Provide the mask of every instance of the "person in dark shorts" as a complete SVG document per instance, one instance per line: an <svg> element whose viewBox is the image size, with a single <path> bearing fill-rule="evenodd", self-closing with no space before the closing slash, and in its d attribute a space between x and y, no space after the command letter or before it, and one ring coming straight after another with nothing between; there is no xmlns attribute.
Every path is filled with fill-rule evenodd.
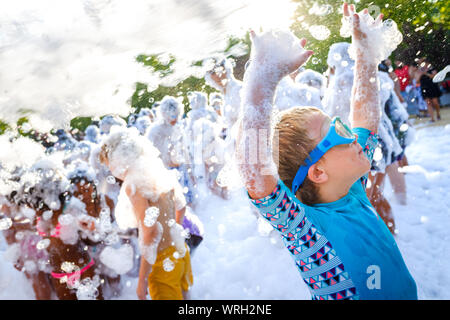
<svg viewBox="0 0 450 320"><path fill-rule="evenodd" d="M422 95L427 104L428 112L431 118L431 122L435 122L434 109L437 115L437 120L440 120L440 111L439 98L442 94L438 85L438 84L433 82L433 79L437 72L437 71L425 58L419 68L422 73L420 80Z"/></svg>

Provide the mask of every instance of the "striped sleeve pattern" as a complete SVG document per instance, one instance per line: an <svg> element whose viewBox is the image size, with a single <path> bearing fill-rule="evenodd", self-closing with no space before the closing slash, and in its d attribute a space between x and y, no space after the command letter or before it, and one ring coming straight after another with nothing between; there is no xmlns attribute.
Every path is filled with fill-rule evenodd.
<svg viewBox="0 0 450 320"><path fill-rule="evenodd" d="M307 217L305 213L305 206L298 202L292 199L292 195L280 180L271 194L261 199L251 201L258 209L261 214L275 229L279 231L285 246L290 252L303 279L310 291L314 300L332 300L355 299L359 298L357 291L349 275L345 270L344 265L328 240L314 225Z"/></svg>

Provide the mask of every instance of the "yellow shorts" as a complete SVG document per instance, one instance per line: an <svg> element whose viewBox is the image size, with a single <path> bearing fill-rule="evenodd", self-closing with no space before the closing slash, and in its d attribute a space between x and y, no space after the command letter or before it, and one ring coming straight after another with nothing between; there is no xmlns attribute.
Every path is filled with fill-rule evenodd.
<svg viewBox="0 0 450 320"><path fill-rule="evenodd" d="M148 279L149 292L152 300L183 300L182 291L187 291L193 283L193 277L191 267L189 250L186 245L186 253L184 257L177 259L172 256L177 249L172 246L158 253L158 255ZM174 264L173 270L169 271L165 271L163 267L163 261L168 257Z"/></svg>

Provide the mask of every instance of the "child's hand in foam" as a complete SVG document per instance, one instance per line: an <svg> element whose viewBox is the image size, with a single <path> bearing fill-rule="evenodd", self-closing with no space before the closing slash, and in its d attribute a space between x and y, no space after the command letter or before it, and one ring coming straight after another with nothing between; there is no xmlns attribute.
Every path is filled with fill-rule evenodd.
<svg viewBox="0 0 450 320"><path fill-rule="evenodd" d="M397 27L396 23L391 20L383 21L383 15L381 14L375 19L369 14L369 10L365 9L357 14L354 5L350 5L343 3L343 10L342 27L340 31L341 36L346 37L352 36L352 44L349 50L350 56L354 59L357 57L371 63L377 64L381 61L386 59L398 45L402 40L402 36Z"/></svg>
<svg viewBox="0 0 450 320"><path fill-rule="evenodd" d="M251 64L257 64L259 68L264 68L271 72L280 79L289 74L295 71L306 62L313 53L313 51L303 49L306 44L306 38L299 39L290 32L284 31L274 31L266 32L260 35L256 35L254 31L250 32L253 45L252 53Z"/></svg>
<svg viewBox="0 0 450 320"><path fill-rule="evenodd" d="M364 29L373 29L379 27L382 21L383 14L379 15L376 20L372 19L369 13L368 9L365 9L359 13L355 13L355 7L353 4L349 6L346 2L343 5L343 13L344 19L351 19L352 23L352 28L351 33L355 42L366 42L371 40L367 36L367 32L364 32L361 23L361 19L365 25L366 25Z"/></svg>

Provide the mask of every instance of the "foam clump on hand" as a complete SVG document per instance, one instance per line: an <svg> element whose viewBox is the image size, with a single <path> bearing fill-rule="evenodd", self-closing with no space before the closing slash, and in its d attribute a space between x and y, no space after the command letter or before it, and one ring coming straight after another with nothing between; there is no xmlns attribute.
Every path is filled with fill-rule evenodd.
<svg viewBox="0 0 450 320"><path fill-rule="evenodd" d="M403 36L398 29L397 25L394 20L389 19L384 21L376 20L368 13L359 13L361 31L367 36L361 41L357 41L353 40L349 50L350 56L355 59L356 50L358 49L371 59L371 62L378 63L388 58L391 54L403 40ZM348 37L352 36L353 22L354 17L350 15L342 17L342 25L340 31L340 35L343 37Z"/></svg>
<svg viewBox="0 0 450 320"><path fill-rule="evenodd" d="M273 72L280 68L279 72L287 72L287 70L283 70L283 66L287 65L295 60L299 55L305 51L303 47L300 45L300 41L291 31L273 30L254 37L253 36L252 62L256 60L260 65L261 68L270 68Z"/></svg>

